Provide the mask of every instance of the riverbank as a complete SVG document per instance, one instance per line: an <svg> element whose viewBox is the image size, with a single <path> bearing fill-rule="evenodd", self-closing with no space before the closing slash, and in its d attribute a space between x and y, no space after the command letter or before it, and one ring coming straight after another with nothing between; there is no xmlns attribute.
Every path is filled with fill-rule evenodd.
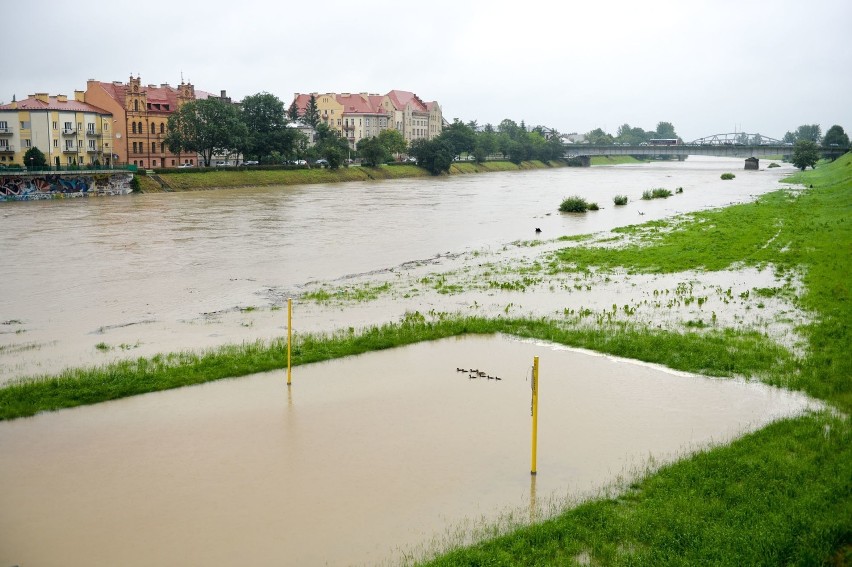
<svg viewBox="0 0 852 567"><path fill-rule="evenodd" d="M391 165L384 165L376 168L359 166L339 168L335 170L322 168L266 170L262 169L222 169L183 171L172 173L161 173L157 174L166 187L146 175L137 175L142 193L153 193L167 191L187 191L226 188L247 187L257 187L275 185L297 185L426 177L431 174L425 169L412 164ZM534 160L517 164L507 161L491 161L478 164L471 162L454 162L450 168L449 175L552 168L567 166L564 162L557 161L545 162Z"/></svg>

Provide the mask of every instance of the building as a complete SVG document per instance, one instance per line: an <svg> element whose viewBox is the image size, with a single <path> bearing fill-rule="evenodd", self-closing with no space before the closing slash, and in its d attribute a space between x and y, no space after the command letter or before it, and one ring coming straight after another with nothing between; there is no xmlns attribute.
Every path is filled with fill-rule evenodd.
<svg viewBox="0 0 852 567"><path fill-rule="evenodd" d="M196 165L199 157L194 153L172 153L165 144L168 118L185 103L197 99L196 91L192 84L182 82L177 88L166 84L143 86L139 77L130 76L128 83L115 82L107 83L92 79L86 82L85 101L105 109L115 117L115 142L114 155L117 163L126 163L146 168L173 167L186 163Z"/></svg>
<svg viewBox="0 0 852 567"><path fill-rule="evenodd" d="M407 143L420 139L431 139L440 134L443 128L443 119L441 109L437 102L425 103L412 92L394 90L385 95L362 93L353 94L347 93L296 93L293 101L303 116L311 96L315 97L320 119L350 142L350 147L356 148L359 140L377 135L385 129L394 129L400 132Z"/></svg>
<svg viewBox="0 0 852 567"><path fill-rule="evenodd" d="M0 106L0 165L13 163L26 166L24 155L29 148L36 147L44 154L48 164L52 166L78 166L109 165L113 163L114 143L113 114L103 108L86 102L83 91L75 91L74 99L70 99L65 95L50 96L46 93L31 94L27 99Z"/></svg>

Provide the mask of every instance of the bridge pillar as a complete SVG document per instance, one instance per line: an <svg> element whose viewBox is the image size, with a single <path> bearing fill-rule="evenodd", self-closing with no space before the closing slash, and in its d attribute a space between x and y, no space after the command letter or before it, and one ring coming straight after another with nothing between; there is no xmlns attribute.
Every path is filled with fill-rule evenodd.
<svg viewBox="0 0 852 567"><path fill-rule="evenodd" d="M759 159L755 157L750 157L745 160L745 164L744 169L747 170L759 170Z"/></svg>
<svg viewBox="0 0 852 567"><path fill-rule="evenodd" d="M591 165L591 157L586 155L587 156L578 156L578 158L580 162L582 167L590 167Z"/></svg>

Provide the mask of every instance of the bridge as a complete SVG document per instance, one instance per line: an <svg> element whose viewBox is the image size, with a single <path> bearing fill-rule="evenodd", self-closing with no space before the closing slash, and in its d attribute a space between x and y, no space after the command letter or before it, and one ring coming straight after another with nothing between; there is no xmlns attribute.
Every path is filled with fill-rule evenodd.
<svg viewBox="0 0 852 567"><path fill-rule="evenodd" d="M565 145L565 158L580 158L586 166L591 156L629 155L634 156L675 156L684 158L689 155L698 155L753 158L769 156L788 155L792 154L793 148L791 144L757 134L741 133L717 134L698 139L688 143L680 143L679 141L653 140L636 145L625 144L597 145L579 143Z"/></svg>

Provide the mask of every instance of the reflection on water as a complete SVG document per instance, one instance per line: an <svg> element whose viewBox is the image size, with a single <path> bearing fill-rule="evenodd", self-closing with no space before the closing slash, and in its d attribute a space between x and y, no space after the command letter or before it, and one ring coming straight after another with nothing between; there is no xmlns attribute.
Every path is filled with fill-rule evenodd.
<svg viewBox="0 0 852 567"><path fill-rule="evenodd" d="M685 162L597 168L572 168L421 179L290 187L255 188L130 196L122 198L2 204L0 243L4 257L0 273L5 288L0 296L0 324L0 351L0 381L27 374L57 371L67 366L90 365L113 359L269 337L283 332L277 319L240 318L238 308L268 307L280 296L295 295L308 282L397 266L408 261L473 250L495 250L507 243L535 237L534 227L542 228L542 238L593 232L745 200L777 188L777 181L789 168L740 173L734 181L720 181L720 172L742 170L742 159L692 157ZM603 210L588 215L560 215L556 210L562 198L576 194L599 203ZM684 192L666 200L640 201L642 191L656 187L683 187ZM628 195L631 203L625 207L611 206L613 195Z"/></svg>
<svg viewBox="0 0 852 567"><path fill-rule="evenodd" d="M801 396L761 385L692 377L626 361L500 337L468 337L421 344L293 369L293 385L288 390L284 371L153 394L1 423L0 565L319 565L380 564L447 532L447 526L492 519L515 508L520 519L539 517L542 502L589 492L653 458L664 461L698 446L721 442L776 418L802 411L809 403ZM533 356L540 356L538 476L530 480L530 367ZM501 379L473 378L456 368L474 368Z"/></svg>

